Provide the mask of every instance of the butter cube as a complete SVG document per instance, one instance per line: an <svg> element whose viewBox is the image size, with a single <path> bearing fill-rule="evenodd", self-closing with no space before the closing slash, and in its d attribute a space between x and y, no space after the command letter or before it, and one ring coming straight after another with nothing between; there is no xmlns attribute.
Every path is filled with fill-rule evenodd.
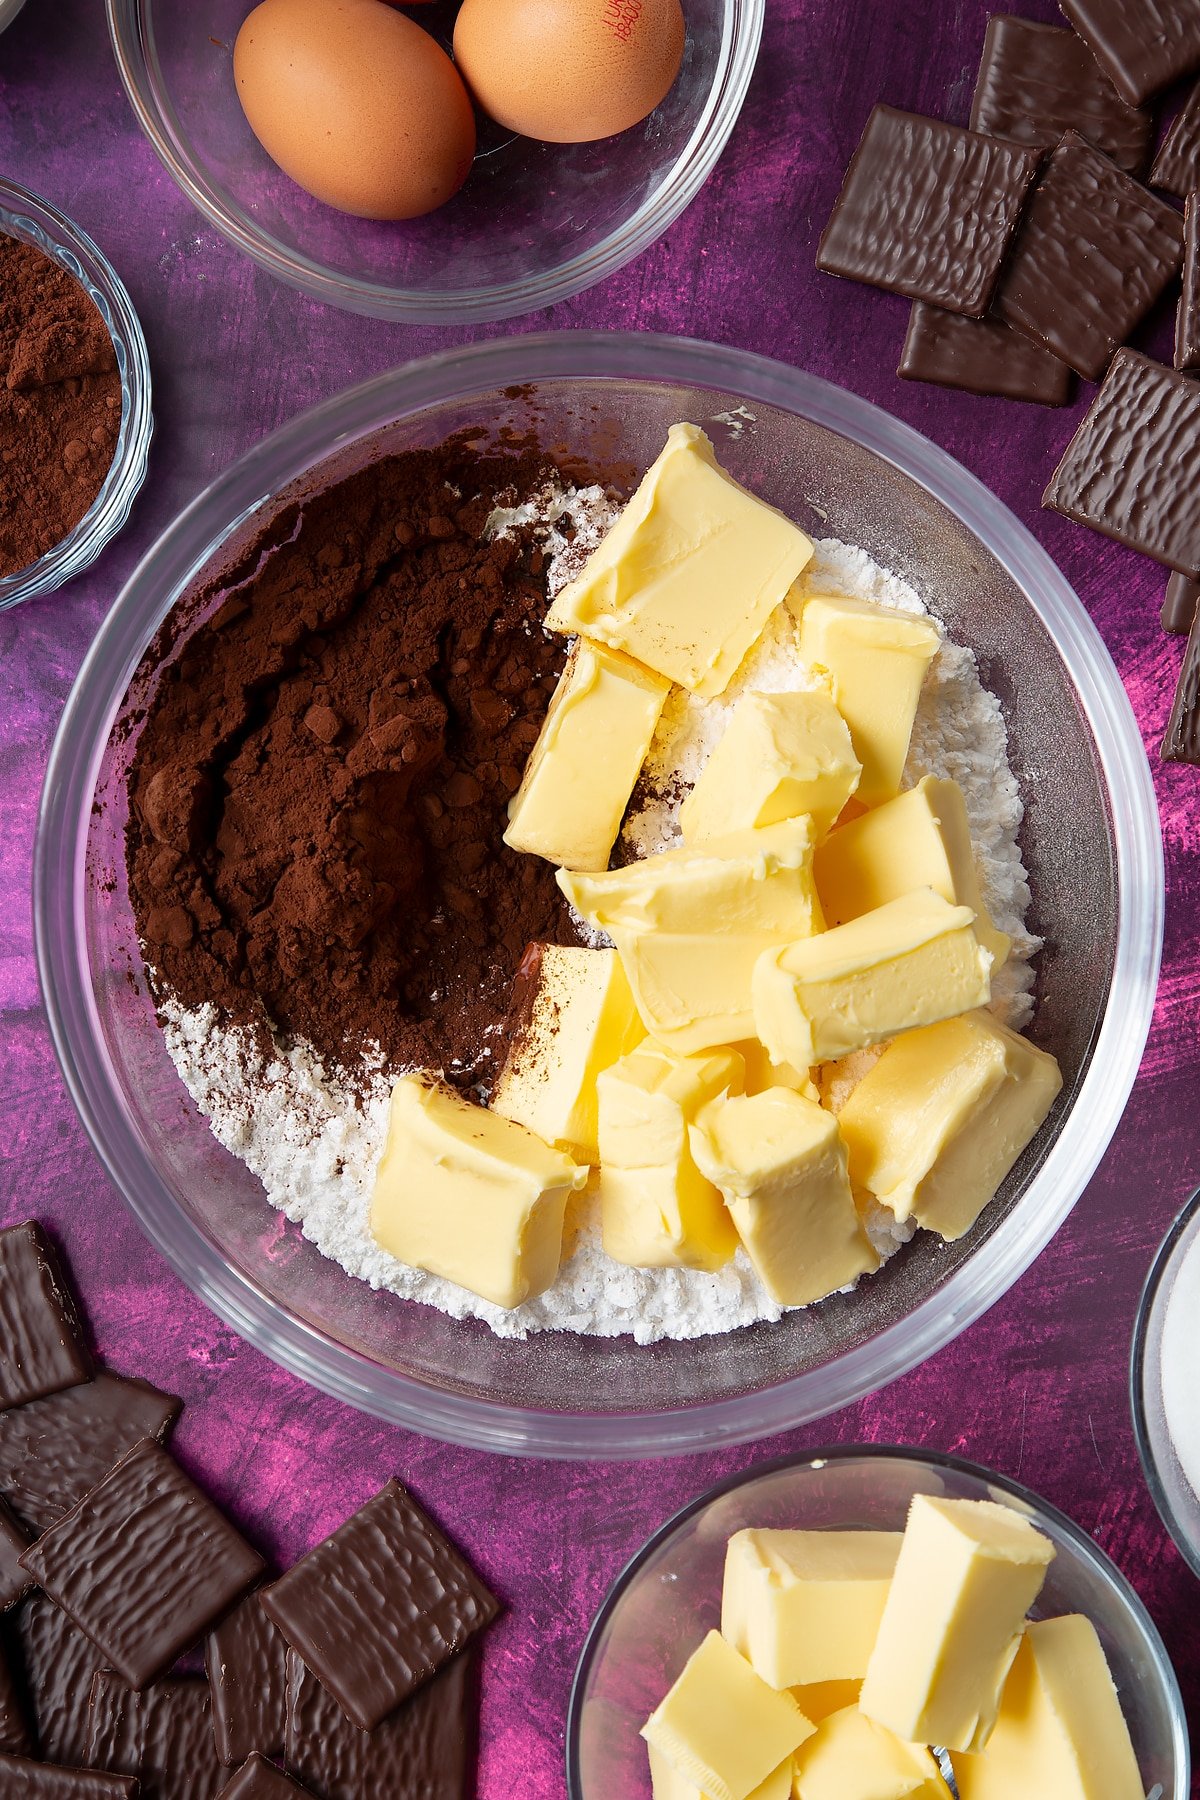
<svg viewBox="0 0 1200 1800"><path fill-rule="evenodd" d="M799 1750L794 1762L794 1800L949 1800L950 1791L933 1756L924 1745L906 1742L861 1713L854 1706L828 1716Z"/></svg>
<svg viewBox="0 0 1200 1800"><path fill-rule="evenodd" d="M899 1557L860 1697L860 1710L907 1741L937 1744L952 1750L983 1750L1000 1706L1002 1688L1018 1648L1025 1615L1040 1590L1055 1547L1016 1511L993 1502L952 1500L918 1494L913 1497Z"/></svg>
<svg viewBox="0 0 1200 1800"><path fill-rule="evenodd" d="M790 1690L805 1716L817 1725L834 1713L857 1705L862 1682L855 1680L832 1680L794 1687Z"/></svg>
<svg viewBox="0 0 1200 1800"><path fill-rule="evenodd" d="M667 1695L643 1726L641 1734L653 1749L712 1800L745 1800L785 1762L814 1730L789 1694L778 1692L762 1680L718 1632L710 1631L688 1662Z"/></svg>
<svg viewBox="0 0 1200 1800"><path fill-rule="evenodd" d="M919 1224L953 1241L969 1230L1045 1119L1063 1083L1056 1060L982 1010L903 1034L887 1047L841 1109L839 1123L848 1148L851 1181L856 1190L869 1192L901 1221L914 1217Z"/></svg>
<svg viewBox="0 0 1200 1800"><path fill-rule="evenodd" d="M701 1172L721 1190L741 1242L768 1292L780 1305L799 1306L821 1299L878 1266L878 1258L862 1230L850 1189L845 1149L835 1119L814 1102L789 1089L773 1088L754 1096L728 1098L706 1107L689 1133L693 1154Z"/></svg>
<svg viewBox="0 0 1200 1800"><path fill-rule="evenodd" d="M653 737L670 686L669 682L616 651L579 640L573 647L528 760L520 786L509 805L504 842L512 848L573 869L598 870L606 868L625 811Z"/></svg>
<svg viewBox="0 0 1200 1800"><path fill-rule="evenodd" d="M1068 1615L1028 1625L1005 1685L996 1725L983 1752L951 1756L960 1800L1142 1800L1145 1792L1130 1737L1100 1642L1091 1621L1080 1615Z"/></svg>
<svg viewBox="0 0 1200 1800"><path fill-rule="evenodd" d="M721 1632L770 1685L781 1688L829 1682L840 1684L861 1680L874 1645L902 1539L900 1532L746 1529L735 1533L728 1542L722 1597Z"/></svg>
<svg viewBox="0 0 1200 1800"><path fill-rule="evenodd" d="M711 1800L711 1796L707 1795L652 1746L648 1746L653 1800ZM748 1800L792 1800L793 1759L789 1757L748 1796Z"/></svg>
<svg viewBox="0 0 1200 1800"><path fill-rule="evenodd" d="M969 908L952 906L930 889L921 889L810 939L764 953L753 972L752 997L756 1032L772 1057L799 1067L828 1062L901 1033L988 1003L992 957L972 931L974 915Z"/></svg>
<svg viewBox="0 0 1200 1800"><path fill-rule="evenodd" d="M758 1038L748 1038L739 1041L732 1046L742 1058L744 1070L744 1091L752 1096L772 1087L789 1088L820 1104L819 1090L809 1071L796 1070L791 1064L773 1062Z"/></svg>
<svg viewBox="0 0 1200 1800"><path fill-rule="evenodd" d="M764 827L800 815L810 815L817 838L829 830L858 785L861 772L847 726L826 691L748 694L737 703L728 726L679 811L679 824L686 843L700 843L745 829Z"/></svg>
<svg viewBox="0 0 1200 1800"><path fill-rule="evenodd" d="M377 1170L370 1211L370 1232L378 1244L401 1261L454 1282L498 1306L510 1309L546 1290L556 1278L560 1264L566 1199L584 1185L587 1171L519 1125L467 1101L427 1076L403 1075L393 1088L388 1139Z"/></svg>
<svg viewBox="0 0 1200 1800"><path fill-rule="evenodd" d="M559 871L558 884L575 909L614 940L643 1022L650 1035L683 1055L754 1035L751 981L760 954L822 927L811 874L812 842L810 821L801 817L758 831L740 833L702 846L670 850L620 869L594 874Z"/></svg>
<svg viewBox="0 0 1200 1800"><path fill-rule="evenodd" d="M731 1049L681 1058L651 1041L629 1054L599 1076L599 1192L604 1249L614 1260L638 1267L683 1266L711 1270L726 1264L735 1251L738 1237L718 1189L698 1169L689 1142L689 1125L703 1106L742 1083L742 1061Z"/></svg>
<svg viewBox="0 0 1200 1800"><path fill-rule="evenodd" d="M828 925L842 924L921 887L928 887L952 904L969 906L976 914L974 930L981 943L993 954L995 970L1007 960L1011 941L991 923L980 892L965 803L958 783L927 776L911 789L834 831L814 852L814 876Z"/></svg>
<svg viewBox="0 0 1200 1800"><path fill-rule="evenodd" d="M559 592L545 620L548 629L582 636L621 650L656 672L705 697L721 693L777 606L812 556L812 543L790 520L743 489L717 465L710 441L697 426L680 423L671 428L665 448L582 572Z"/></svg>
<svg viewBox="0 0 1200 1800"><path fill-rule="evenodd" d="M491 1100L491 1110L520 1124L580 1162L594 1163L598 1156L597 1076L646 1036L616 951L536 943L528 949L515 977L510 1048Z"/></svg>
<svg viewBox="0 0 1200 1800"><path fill-rule="evenodd" d="M830 678L834 702L848 726L862 774L855 798L869 809L895 796L899 791L921 687L941 640L938 626L928 617L897 612L852 599L815 595L804 602L800 617L800 656L811 669Z"/></svg>

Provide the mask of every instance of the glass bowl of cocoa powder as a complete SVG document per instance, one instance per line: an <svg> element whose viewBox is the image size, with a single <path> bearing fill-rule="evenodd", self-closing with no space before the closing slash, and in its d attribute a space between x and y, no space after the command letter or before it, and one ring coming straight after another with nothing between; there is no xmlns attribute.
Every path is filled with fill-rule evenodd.
<svg viewBox="0 0 1200 1800"><path fill-rule="evenodd" d="M881 1386L937 1351L1006 1292L1057 1230L1083 1191L1121 1116L1148 1032L1161 945L1164 876L1156 809L1140 735L1115 667L1067 581L1009 511L945 453L869 404L808 375L736 350L650 335L568 332L482 343L381 375L292 422L250 452L179 516L135 573L102 626L65 710L47 776L35 861L35 926L43 995L65 1079L99 1155L143 1227L188 1284L233 1327L304 1379L380 1417L449 1440L517 1454L649 1457L748 1440L815 1419ZM719 1334L645 1341L557 1324L520 1337L372 1283L369 1259L353 1277L324 1197L348 1173L370 1192L359 1127L381 1096L359 1101L329 1075L353 1040L388 1039L393 1059L431 1062L470 1084L502 1046L504 993L526 942L568 929L548 871L502 850L503 811L556 674L541 627L544 569L519 531L502 557L480 526L537 484L541 459L601 495L627 495L679 419L703 425L728 471L820 539L843 539L911 583L973 655L1008 729L1008 759L1025 808L1019 840L1032 891L1028 928L1040 938L1032 1037L1059 1060L1065 1083L1054 1113L971 1233L954 1244L919 1235L854 1292ZM416 804L441 875L433 910L405 861ZM260 1050L245 1007L266 993L285 1046ZM224 745L216 778L172 751L211 732ZM184 872L218 848L203 892ZM432 669L446 707L425 708Z"/></svg>
<svg viewBox="0 0 1200 1800"><path fill-rule="evenodd" d="M0 610L58 588L90 564L123 526L145 477L152 426L149 358L142 329L128 292L98 247L54 206L15 183L0 179L0 249L4 278L0 300L0 404L6 455L0 473Z"/></svg>

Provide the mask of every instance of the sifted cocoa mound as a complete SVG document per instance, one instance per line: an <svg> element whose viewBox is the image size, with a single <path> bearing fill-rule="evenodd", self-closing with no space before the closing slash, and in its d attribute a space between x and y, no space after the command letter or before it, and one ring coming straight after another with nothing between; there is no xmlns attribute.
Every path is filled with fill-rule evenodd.
<svg viewBox="0 0 1200 1800"><path fill-rule="evenodd" d="M145 721L130 775L129 882L137 924L158 989L193 1007L212 1000L236 1023L261 1027L264 1013L281 1033L305 1037L331 1062L353 1065L367 1042L378 1040L389 1066L438 1066L463 1086L487 1083L496 1066L513 976L529 940L573 941L569 917L548 865L502 846L506 811L565 657L540 628L547 604L540 553L526 541L482 542L482 528L498 494L521 501L555 472L540 454L485 455L458 440L438 450L386 458L304 503L264 540L264 554L241 559L247 575L166 671Z"/></svg>

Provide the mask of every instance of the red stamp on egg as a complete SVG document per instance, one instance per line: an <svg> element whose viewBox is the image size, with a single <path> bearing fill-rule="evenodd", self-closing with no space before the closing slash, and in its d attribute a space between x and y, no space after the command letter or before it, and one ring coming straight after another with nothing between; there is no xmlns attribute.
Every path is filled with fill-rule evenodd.
<svg viewBox="0 0 1200 1800"><path fill-rule="evenodd" d="M602 24L620 43L629 43L643 11L643 0L605 0Z"/></svg>

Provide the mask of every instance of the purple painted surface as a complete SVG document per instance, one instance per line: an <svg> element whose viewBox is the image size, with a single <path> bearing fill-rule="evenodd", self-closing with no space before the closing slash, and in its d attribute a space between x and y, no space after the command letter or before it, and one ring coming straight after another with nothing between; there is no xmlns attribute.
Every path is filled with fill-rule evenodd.
<svg viewBox="0 0 1200 1800"><path fill-rule="evenodd" d="M1166 969L1145 1066L1119 1134L1067 1227L1006 1300L927 1366L876 1397L804 1432L738 1451L648 1466L542 1465L454 1450L384 1427L304 1388L218 1324L150 1250L99 1168L61 1086L42 1016L31 950L29 883L35 815L44 762L63 701L93 633L137 557L199 487L277 424L356 379L472 334L391 326L325 310L276 284L229 248L178 193L138 131L112 64L100 0L33 0L0 42L0 169L50 198L94 236L128 284L145 326L155 375L157 432L148 482L126 532L83 579L0 619L0 1220L42 1216L67 1245L103 1357L185 1397L176 1443L190 1465L267 1549L292 1559L397 1473L461 1540L510 1609L487 1643L481 1794L486 1800L561 1794L563 1720L572 1670L591 1615L624 1561L673 1510L721 1475L781 1450L832 1441L900 1441L963 1453L1025 1480L1091 1529L1145 1597L1175 1659L1191 1713L1200 1720L1200 1595L1157 1520L1138 1468L1126 1401L1126 1359L1137 1295L1154 1246L1200 1175L1198 873L1200 773L1156 764L1182 645L1156 622L1165 577L1154 566L1038 510L1041 488L1081 409L1055 413L899 383L894 374L907 316L904 303L815 274L813 248L867 111L876 99L965 121L986 18L985 0L770 1L766 44L745 113L717 174L687 214L646 256L597 291L493 332L561 326L648 327L737 343L840 381L928 433L997 491L1056 557L1101 628L1131 693L1155 767L1169 863ZM1168 345L1163 317L1150 341Z"/></svg>

